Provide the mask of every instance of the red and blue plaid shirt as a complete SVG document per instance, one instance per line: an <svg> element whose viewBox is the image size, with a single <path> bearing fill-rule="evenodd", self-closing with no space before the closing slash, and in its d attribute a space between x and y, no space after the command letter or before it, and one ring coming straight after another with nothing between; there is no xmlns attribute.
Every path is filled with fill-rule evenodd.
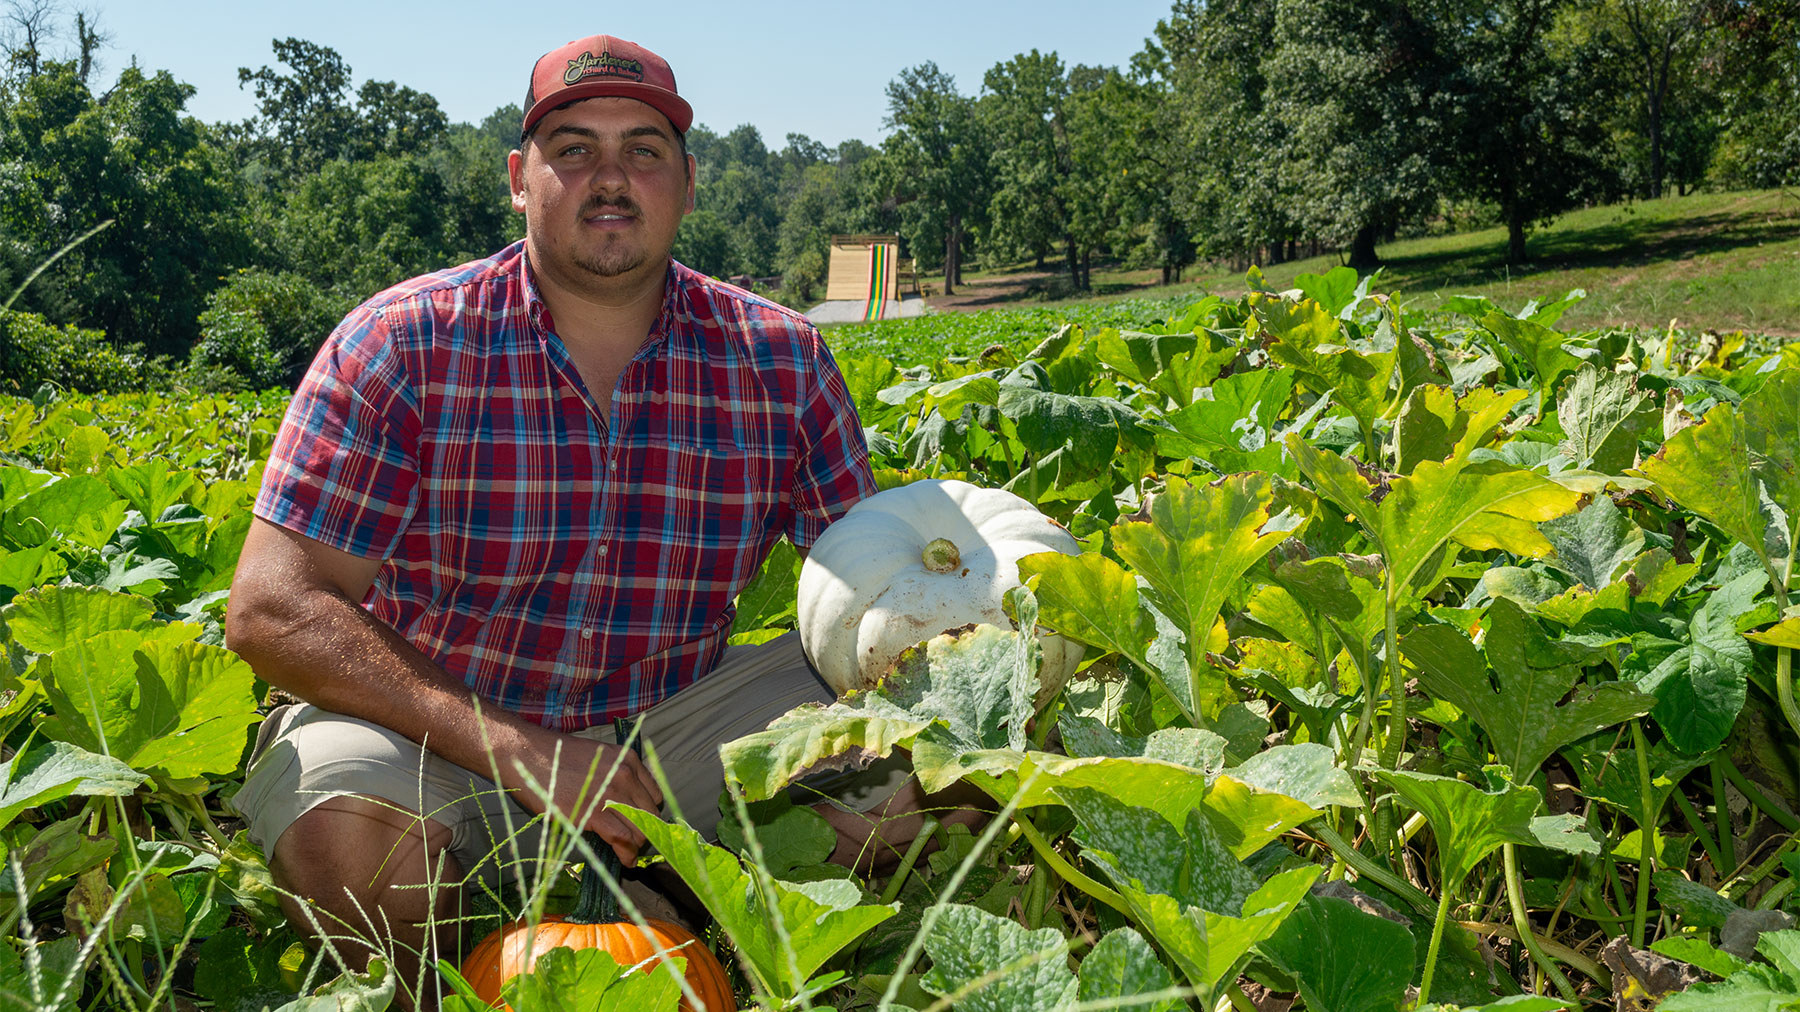
<svg viewBox="0 0 1800 1012"><path fill-rule="evenodd" d="M726 644L738 595L778 537L808 548L828 523L873 489L862 431L840 373L814 327L796 314L672 262L661 318L617 381L606 419L600 418L534 287L521 242L491 258L398 284L355 309L333 332L298 388L273 449L255 509L256 515L344 552L385 561L363 604L484 698L557 730L576 730L649 707L709 672Z"/></svg>

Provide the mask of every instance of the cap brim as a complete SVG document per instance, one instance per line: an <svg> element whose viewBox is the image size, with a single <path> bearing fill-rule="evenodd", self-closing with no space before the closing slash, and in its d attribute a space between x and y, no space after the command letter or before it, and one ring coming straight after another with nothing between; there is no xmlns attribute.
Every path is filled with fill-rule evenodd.
<svg viewBox="0 0 1800 1012"><path fill-rule="evenodd" d="M535 103L525 116L521 134L529 134L538 121L550 111L571 102L596 97L623 97L641 101L663 114L679 134L687 133L692 123L693 113L690 105L676 94L660 87L632 81L604 78L585 82L560 89Z"/></svg>

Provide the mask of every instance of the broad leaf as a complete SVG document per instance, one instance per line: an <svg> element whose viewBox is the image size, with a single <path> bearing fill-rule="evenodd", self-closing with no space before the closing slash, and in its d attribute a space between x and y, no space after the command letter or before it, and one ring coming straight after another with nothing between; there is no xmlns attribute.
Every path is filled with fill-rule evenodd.
<svg viewBox="0 0 1800 1012"><path fill-rule="evenodd" d="M1234 859L1198 813L1189 815L1185 833L1177 832L1156 812L1125 807L1094 791L1075 789L1061 793L1081 822L1074 834L1090 861L1102 869L1128 903L1134 919L1174 961L1205 999L1252 947L1271 935L1302 899L1322 869L1309 866L1279 873L1259 887L1246 869Z"/></svg>
<svg viewBox="0 0 1800 1012"><path fill-rule="evenodd" d="M1543 844L1533 829L1533 821L1543 799L1536 789L1526 785L1511 784L1492 794L1466 781L1409 771L1377 770L1375 776L1395 790L1409 805L1424 815L1436 842L1444 887L1454 893L1481 860L1504 844L1535 846Z"/></svg>
<svg viewBox="0 0 1800 1012"><path fill-rule="evenodd" d="M1081 960L1078 997L1083 1004L1110 1003L1108 1007L1134 1012L1177 1012L1185 1007L1179 997L1134 1002L1123 1000L1172 988L1175 982L1147 941L1135 930L1125 926L1107 933Z"/></svg>
<svg viewBox="0 0 1800 1012"><path fill-rule="evenodd" d="M821 761L859 748L883 757L897 747L907 748L929 721L908 713L877 695L863 693L827 705L809 704L790 711L772 722L767 729L722 744L720 753L726 776L742 786L747 800L756 801L772 797L804 770Z"/></svg>
<svg viewBox="0 0 1800 1012"><path fill-rule="evenodd" d="M1753 649L1737 629L1736 620L1747 613L1767 583L1767 576L1759 570L1734 578L1709 596L1696 611L1687 627L1687 641L1646 671L1628 662L1623 675L1634 679L1638 688L1657 699L1651 716L1676 748L1689 753L1705 753L1725 741L1746 701L1749 675L1754 665Z"/></svg>
<svg viewBox="0 0 1800 1012"><path fill-rule="evenodd" d="M1203 651L1223 602L1244 573L1293 531L1265 530L1273 497L1268 474L1230 475L1211 486L1202 486L1171 478L1164 493L1151 501L1149 521L1126 520L1112 527L1113 545L1127 564L1150 585L1151 604L1173 621L1187 643L1194 702L1210 717L1222 701L1222 684L1202 679Z"/></svg>
<svg viewBox="0 0 1800 1012"><path fill-rule="evenodd" d="M197 643L147 640L137 631L106 632L57 651L50 659L51 680L45 686L55 715L43 724L46 735L121 760L138 769L174 779L229 773L237 769L248 746L247 730L258 718L254 688L255 677L246 663L222 648Z"/></svg>
<svg viewBox="0 0 1800 1012"><path fill-rule="evenodd" d="M734 854L703 842L698 833L682 825L672 825L654 814L614 803L608 806L632 822L689 886L709 913L720 923L743 958L746 972L754 974L767 992L781 998L798 994L817 969L845 946L898 911L898 905L860 905L861 891L849 881L835 880L798 885L773 879L758 881L743 869ZM777 918L786 933L785 945L776 928Z"/></svg>
<svg viewBox="0 0 1800 1012"><path fill-rule="evenodd" d="M1616 507L1610 496L1603 495L1577 512L1547 521L1539 526L1555 549L1554 564L1591 590L1600 590L1612 582L1617 571L1644 551L1644 532Z"/></svg>
<svg viewBox="0 0 1800 1012"><path fill-rule="evenodd" d="M1702 424L1685 428L1668 439L1658 453L1643 461L1637 470L1658 484L1675 502L1705 518L1765 559L1769 558L1765 537L1770 519L1763 509L1759 482L1752 468L1744 426L1732 405L1721 403L1708 412Z"/></svg>
<svg viewBox="0 0 1800 1012"><path fill-rule="evenodd" d="M1309 1012L1395 1012L1413 978L1415 945L1412 933L1406 926L1360 910L1347 900L1309 896L1272 936L1261 944L1260 951L1294 980Z"/></svg>
<svg viewBox="0 0 1800 1012"><path fill-rule="evenodd" d="M677 955L644 973L620 966L607 952L599 949L573 949L559 946L543 952L529 971L509 979L503 986L501 996L509 1007L523 1009L579 1009L594 1012L675 1012L682 999L680 986L670 971L684 966L686 960Z"/></svg>
<svg viewBox="0 0 1800 1012"><path fill-rule="evenodd" d="M771 627L791 628L797 616L797 589L801 560L791 543L783 539L776 544L757 574L738 596L735 603L738 610L732 625L733 635Z"/></svg>
<svg viewBox="0 0 1800 1012"><path fill-rule="evenodd" d="M22 811L71 795L130 796L148 777L117 760L89 752L64 742L39 745L9 758L0 768L0 827L6 826Z"/></svg>
<svg viewBox="0 0 1800 1012"><path fill-rule="evenodd" d="M1768 496L1781 506L1787 517L1786 542L1792 546L1800 535L1800 370L1785 369L1770 377L1741 404L1743 434L1750 453L1752 470L1764 484Z"/></svg>
<svg viewBox="0 0 1800 1012"><path fill-rule="evenodd" d="M1065 961L1069 943L1055 927L1030 931L1010 918L996 916L973 906L953 904L944 908L924 941L933 965L922 981L923 988L939 996L963 994L953 1007L971 1012L1072 1012L1077 999L1077 980Z"/></svg>
<svg viewBox="0 0 1800 1012"><path fill-rule="evenodd" d="M155 618L155 605L145 598L94 588L71 586L41 588L22 595L4 608L2 614L15 639L27 649L39 653L50 653L108 631L131 630L148 633L164 625ZM186 638L196 638L202 629L193 626Z"/></svg>
<svg viewBox="0 0 1800 1012"><path fill-rule="evenodd" d="M1497 762L1528 775L1559 747L1650 710L1654 701L1624 684L1609 682L1580 689L1566 702L1561 702L1581 675L1581 663L1595 656L1592 650L1552 641L1513 601L1501 598L1488 611L1485 658L1462 632L1446 625L1423 625L1402 639L1407 657L1419 666L1419 678L1428 693L1451 702L1489 735Z"/></svg>
<svg viewBox="0 0 1800 1012"><path fill-rule="evenodd" d="M1636 462L1638 440L1658 422L1658 413L1648 394L1638 391L1631 375L1604 371L1591 364L1584 364L1561 392L1556 410L1565 438L1558 448L1578 468L1619 475Z"/></svg>

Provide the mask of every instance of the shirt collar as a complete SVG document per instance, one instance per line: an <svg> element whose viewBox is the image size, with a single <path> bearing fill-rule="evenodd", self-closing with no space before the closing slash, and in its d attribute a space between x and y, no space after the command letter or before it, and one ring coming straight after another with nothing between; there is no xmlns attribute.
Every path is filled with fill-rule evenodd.
<svg viewBox="0 0 1800 1012"><path fill-rule="evenodd" d="M679 264L670 256L665 277L665 290L661 308L646 340L638 354L643 355L664 343L679 321L688 315L684 278ZM553 320L536 282L529 255L529 248L525 240L521 239L515 245L518 256L527 318L542 331L554 332Z"/></svg>

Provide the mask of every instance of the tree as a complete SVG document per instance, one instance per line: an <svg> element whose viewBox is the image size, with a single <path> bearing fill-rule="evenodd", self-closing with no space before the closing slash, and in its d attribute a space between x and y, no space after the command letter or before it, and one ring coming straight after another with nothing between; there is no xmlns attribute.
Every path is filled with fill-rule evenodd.
<svg viewBox="0 0 1800 1012"><path fill-rule="evenodd" d="M1303 233L1332 245L1350 247L1349 265L1365 272L1379 265L1374 243L1382 230L1436 205L1444 169L1437 158L1450 140L1440 99L1448 69L1431 13L1408 0L1281 0L1276 4L1275 45L1264 61L1269 111L1282 123L1285 145L1279 155L1297 200L1295 218Z"/></svg>
<svg viewBox="0 0 1800 1012"><path fill-rule="evenodd" d="M258 103L259 118L245 127L257 140L256 148L280 173L296 177L316 170L324 163L348 153L357 130L357 113L350 100L351 69L333 49L291 37L271 41L277 60L291 69L287 74L266 65L255 71L239 67L239 85L250 85Z"/></svg>
<svg viewBox="0 0 1800 1012"><path fill-rule="evenodd" d="M1606 160L1602 113L1590 99L1596 89L1595 54L1589 44L1556 37L1558 18L1570 9L1569 0L1500 0L1496 3L1450 0L1445 10L1447 63L1455 70L1445 79L1454 139L1446 157L1464 193L1496 203L1508 228L1508 263L1526 261L1525 229L1587 199L1615 192L1616 186Z"/></svg>
<svg viewBox="0 0 1800 1012"><path fill-rule="evenodd" d="M117 343L141 342L152 354L183 353L196 335L196 320L206 295L246 248L238 210L244 203L234 173L202 124L182 112L194 89L163 72L151 75L129 66L106 96L96 99L81 81L78 61L45 61L37 74L20 81L0 136L0 161L22 185L14 200L0 201L9 236L36 262L105 221L115 222L71 250L34 289L57 296L72 318L56 320L102 330Z"/></svg>
<svg viewBox="0 0 1800 1012"><path fill-rule="evenodd" d="M971 99L957 92L953 78L930 61L905 70L887 86L889 113L883 123L894 131L884 142L884 183L898 203L911 205L902 216L912 234L916 258L929 238L940 238L944 249L945 295L953 294L954 285L960 283L961 248L968 228L978 222L986 206L991 186L989 163L990 142L984 134Z"/></svg>
<svg viewBox="0 0 1800 1012"><path fill-rule="evenodd" d="M1174 177L1177 207L1209 255L1231 255L1248 262L1259 247L1267 247L1274 260L1297 230L1291 214L1296 202L1279 158L1269 153L1286 149L1285 125L1268 112L1264 60L1274 43L1276 5L1258 0L1176 0L1169 16L1156 24L1156 45L1166 58L1169 102L1179 110L1173 144L1189 156Z"/></svg>
<svg viewBox="0 0 1800 1012"><path fill-rule="evenodd" d="M1035 49L994 66L984 74L984 93L978 105L992 144L990 158L993 186L988 208L987 245L999 260L1033 257L1041 264L1049 251L1062 247L1073 286L1081 288L1079 254L1073 237L1066 181L1074 169L1065 107L1070 92L1062 63L1055 53L1041 54Z"/></svg>

